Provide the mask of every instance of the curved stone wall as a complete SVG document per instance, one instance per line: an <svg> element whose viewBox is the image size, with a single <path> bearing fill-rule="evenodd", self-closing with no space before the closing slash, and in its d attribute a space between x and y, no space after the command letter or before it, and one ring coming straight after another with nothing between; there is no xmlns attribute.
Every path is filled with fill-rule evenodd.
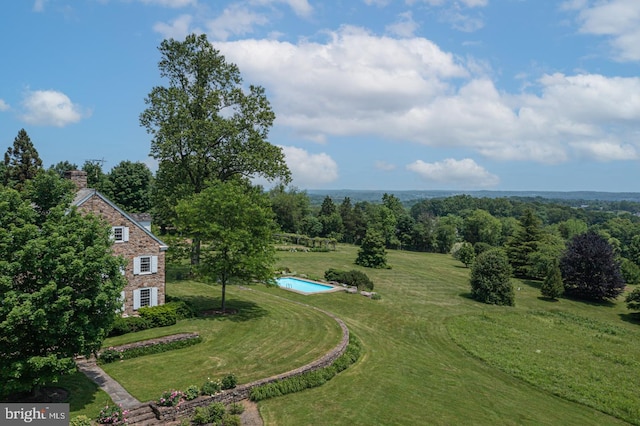
<svg viewBox="0 0 640 426"><path fill-rule="evenodd" d="M340 343L322 357L308 364L281 374L258 380L246 384L240 385L233 389L223 391L213 396L202 396L190 401L183 402L179 407L163 407L159 406L153 402L149 404L158 419L162 421L172 421L186 417L191 416L197 407L207 406L214 402L220 402L227 404L240 401L249 398L250 391L255 387L320 369L330 365L345 352L349 342L349 330L343 321L331 313L299 302L291 301L323 313L334 319L340 326L342 330L342 337Z"/></svg>

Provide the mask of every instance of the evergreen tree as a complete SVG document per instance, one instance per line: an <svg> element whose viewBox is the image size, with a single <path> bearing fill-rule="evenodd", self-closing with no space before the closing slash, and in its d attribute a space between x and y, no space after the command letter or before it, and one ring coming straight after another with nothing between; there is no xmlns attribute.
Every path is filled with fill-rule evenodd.
<svg viewBox="0 0 640 426"><path fill-rule="evenodd" d="M477 300L488 304L505 305L513 306L515 302L515 298L513 286L510 279L512 271L506 255L501 249L492 249L479 254L472 266L470 280L472 297Z"/></svg>
<svg viewBox="0 0 640 426"><path fill-rule="evenodd" d="M368 230L360 248L355 263L358 265L371 268L387 268L385 242L383 237L379 232L372 230Z"/></svg>
<svg viewBox="0 0 640 426"><path fill-rule="evenodd" d="M550 268L542 284L541 289L541 294L545 297L555 300L564 293L564 286L562 280L562 275L559 267L557 264Z"/></svg>
<svg viewBox="0 0 640 426"><path fill-rule="evenodd" d="M524 214L520 219L520 227L509 240L506 245L507 254L515 276L523 278L529 278L533 277L531 255L537 251L543 236L542 226L542 222L531 209L527 209Z"/></svg>
<svg viewBox="0 0 640 426"><path fill-rule="evenodd" d="M19 191L22 190L26 181L34 178L38 172L42 169L42 162L38 153L25 130L21 128L13 143L13 147L9 147L4 157L4 184Z"/></svg>

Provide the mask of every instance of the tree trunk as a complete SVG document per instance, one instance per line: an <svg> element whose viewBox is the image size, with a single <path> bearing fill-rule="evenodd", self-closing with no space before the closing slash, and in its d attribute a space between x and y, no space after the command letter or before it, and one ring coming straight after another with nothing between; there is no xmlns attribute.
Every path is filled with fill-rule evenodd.
<svg viewBox="0 0 640 426"><path fill-rule="evenodd" d="M198 237L194 237L192 241L191 252L191 265L195 265L193 266L199 265L200 261L201 247L201 239Z"/></svg>
<svg viewBox="0 0 640 426"><path fill-rule="evenodd" d="M225 278L222 282L222 293L221 310L224 314L225 311L226 305L226 280Z"/></svg>

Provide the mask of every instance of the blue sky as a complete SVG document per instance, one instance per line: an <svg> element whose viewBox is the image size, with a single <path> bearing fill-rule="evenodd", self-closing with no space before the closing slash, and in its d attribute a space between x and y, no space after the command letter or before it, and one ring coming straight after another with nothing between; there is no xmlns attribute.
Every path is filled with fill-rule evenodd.
<svg viewBox="0 0 640 426"><path fill-rule="evenodd" d="M264 86L277 116L269 141L282 147L294 177L293 184L301 189L459 189L639 192L640 173L640 0L347 0L325 1L303 0L22 0L2 3L0 17L0 150L6 151L22 127L27 131L47 167L64 159L82 165L86 160L103 159L105 172L123 160L142 161L155 170L154 160L149 157L150 139L137 120L152 87L163 84L157 68L159 43L166 38L182 39L189 33L206 33L213 46L238 65L246 83Z"/></svg>

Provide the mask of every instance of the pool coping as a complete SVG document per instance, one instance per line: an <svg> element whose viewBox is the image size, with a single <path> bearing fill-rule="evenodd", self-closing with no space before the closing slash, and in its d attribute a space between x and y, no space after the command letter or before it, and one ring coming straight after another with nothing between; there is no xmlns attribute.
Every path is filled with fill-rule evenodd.
<svg viewBox="0 0 640 426"><path fill-rule="evenodd" d="M334 293L340 291L345 291L346 289L345 287L333 285L326 282L319 281L301 277L293 275L282 275L276 278L294 278L301 281L305 281L309 283L323 285L323 286L332 287L332 289L323 291L313 292L306 292L278 285L278 288L299 294L304 295L310 295L330 293Z"/></svg>

